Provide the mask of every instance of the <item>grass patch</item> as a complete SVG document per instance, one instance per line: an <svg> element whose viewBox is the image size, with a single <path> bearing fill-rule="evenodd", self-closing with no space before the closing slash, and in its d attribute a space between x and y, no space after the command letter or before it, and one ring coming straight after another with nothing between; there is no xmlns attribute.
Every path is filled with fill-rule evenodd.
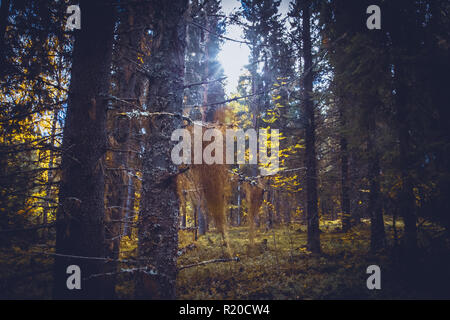
<svg viewBox="0 0 450 320"><path fill-rule="evenodd" d="M239 262L218 263L183 270L179 273L177 290L179 299L405 299L450 297L449 291L442 281L450 284L445 268L449 266L447 259L442 259L443 252L430 253L426 250L421 250L417 259L418 265L411 266L403 260L401 251L392 249L386 250L375 255L369 252L370 238L370 225L363 223L345 234L340 233L338 223L328 222L326 226L322 224L321 229L326 231L321 233L322 255L314 255L306 250L306 235L304 226L296 225L278 227L272 230L259 231L256 235L254 248L250 250L247 227L231 228L229 232L230 245L234 255L240 258ZM222 257L224 253L220 234L212 232L199 238L194 249L181 256L178 261L179 265L186 265ZM379 265L382 270L382 290L368 290L366 286L367 275L366 268L373 264ZM192 235L183 232L180 236L180 248L192 242ZM393 232L388 220L386 227L390 246L393 246ZM448 243L444 250L448 253ZM438 278L436 272L442 272Z"/></svg>

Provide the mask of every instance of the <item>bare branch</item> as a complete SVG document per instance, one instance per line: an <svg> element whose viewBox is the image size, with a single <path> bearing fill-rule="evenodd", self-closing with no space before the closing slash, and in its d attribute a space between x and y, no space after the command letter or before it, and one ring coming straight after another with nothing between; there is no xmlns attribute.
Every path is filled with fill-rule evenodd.
<svg viewBox="0 0 450 320"><path fill-rule="evenodd" d="M207 80L190 84L186 84L184 85L184 89L189 88L195 86L197 86L211 83L216 82L222 81L228 78L226 77L222 77L214 80Z"/></svg>
<svg viewBox="0 0 450 320"><path fill-rule="evenodd" d="M241 260L237 257L233 257L235 258L228 258L216 259L204 261L194 264L192 264L184 266L180 266L177 270L181 270L194 267L205 265L213 263L218 263L235 261L238 262Z"/></svg>

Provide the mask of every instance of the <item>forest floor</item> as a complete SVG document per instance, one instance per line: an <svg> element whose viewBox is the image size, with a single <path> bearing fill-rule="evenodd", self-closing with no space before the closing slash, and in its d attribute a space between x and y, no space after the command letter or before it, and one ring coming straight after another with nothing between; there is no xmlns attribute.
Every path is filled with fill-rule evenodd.
<svg viewBox="0 0 450 320"><path fill-rule="evenodd" d="M339 229L339 221L321 221L321 235L322 253L316 256L306 250L306 226L297 224L257 230L254 245L250 246L248 227L232 227L228 233L231 256L238 257L239 261L213 263L180 270L177 282L177 294L179 299L383 299L450 298L450 244L447 238L434 236L443 232L441 227L428 223L421 223L419 230L419 251L414 263L406 259L400 249L394 249L392 219L385 217L389 249L375 254L370 253L370 224L366 221L344 234ZM51 299L53 257L37 253L51 250L52 243L32 246L16 245L0 248L0 299ZM177 261L180 267L229 256L230 252L224 247L221 234L212 230L194 242L192 232L180 231L180 248L191 246ZM134 290L133 273L125 272L119 276L116 290L120 299L132 299ZM374 264L381 267L381 290L367 290L366 281L369 276L366 272L367 267ZM136 241L126 238L122 242L121 258L133 258L136 252ZM400 238L403 227L400 220L397 224ZM129 268L124 263L121 268Z"/></svg>
<svg viewBox="0 0 450 320"><path fill-rule="evenodd" d="M402 251L394 249L392 219L386 218L386 229L390 249L374 254L369 253L370 235L370 226L367 220L346 234L339 232L339 221L330 221L322 223L321 230L322 255L314 255L306 250L306 227L301 225L282 226L267 230L257 232L254 249L250 250L247 227L238 227L229 229L229 242L233 255L239 257L241 261L210 264L181 270L178 279L178 299L387 299L450 298L450 278L448 272L450 268L449 241L441 239L439 245L436 239L432 240L428 235L438 231L439 227L431 224L422 224L419 232L421 249L416 260L412 263L403 258ZM196 240L196 248L179 257L179 265L187 265L222 257L227 254L220 234L212 232ZM367 279L370 275L366 273L367 267L374 264L380 266L382 290L368 290L366 284ZM185 233L180 236L180 248L192 242L192 233ZM396 222L401 231L402 225Z"/></svg>

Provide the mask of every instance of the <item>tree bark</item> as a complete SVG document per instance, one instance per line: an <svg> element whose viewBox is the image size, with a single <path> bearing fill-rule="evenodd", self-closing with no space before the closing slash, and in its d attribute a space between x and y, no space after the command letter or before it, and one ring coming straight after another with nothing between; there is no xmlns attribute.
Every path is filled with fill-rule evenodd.
<svg viewBox="0 0 450 320"><path fill-rule="evenodd" d="M181 225L182 229L185 229L187 224L185 223L187 223L186 210L186 205L184 205L186 204L182 205L180 209L181 211Z"/></svg>
<svg viewBox="0 0 450 320"><path fill-rule="evenodd" d="M341 157L341 203L342 219L342 223L343 231L346 232L351 228L351 219L350 202L350 198L349 191L350 193L349 181L348 158L348 146L347 139L341 131L340 147ZM345 129L345 120L342 108L342 106L339 106L340 110L341 129Z"/></svg>
<svg viewBox="0 0 450 320"><path fill-rule="evenodd" d="M9 11L10 7L10 0L3 0L2 2L1 0L0 15L0 75L3 76L3 70L5 70L6 64L6 46L5 42L6 30L8 22Z"/></svg>
<svg viewBox="0 0 450 320"><path fill-rule="evenodd" d="M236 225L239 226L241 225L241 184L239 180L238 184L237 193L237 210L236 221Z"/></svg>
<svg viewBox="0 0 450 320"><path fill-rule="evenodd" d="M200 202L197 206L198 228L198 235L205 235L206 233L206 217L201 205L201 203Z"/></svg>
<svg viewBox="0 0 450 320"><path fill-rule="evenodd" d="M303 55L305 75L303 85L303 106L305 117L305 155L306 177L307 209L308 231L308 238L307 242L308 250L315 253L320 253L320 236L318 208L317 179L315 140L315 119L314 104L312 98L313 87L312 60L312 52L310 23L311 15L310 11L311 7L311 1L302 1L302 33Z"/></svg>
<svg viewBox="0 0 450 320"><path fill-rule="evenodd" d="M178 247L178 225L179 203L176 187L176 176L179 168L171 161L171 150L175 143L171 141L171 135L174 130L181 127L181 118L163 115L156 117L152 117L150 123L150 131L146 138L146 144L143 162L143 176L140 214L138 228L138 251L139 257L149 271L141 272L136 285L136 297L142 299L174 299L177 270L176 259ZM185 15L188 8L188 0L163 1L150 1L153 8L158 8L153 17L152 31L153 35L149 68L149 89L147 103L150 112L165 112L181 114L182 109L184 78L184 58L186 31Z"/></svg>
<svg viewBox="0 0 450 320"><path fill-rule="evenodd" d="M53 182L55 177L53 170L48 170L47 175L47 183L45 191L46 197L51 200L53 195L52 188ZM53 148L55 144L55 138L56 130L58 119L58 115L59 109L55 109L53 113L53 117L52 121L51 132L50 144ZM50 201L48 201L43 209L43 214L42 221L43 225L48 225L48 217L51 210ZM49 149L49 163L48 167L53 169L54 165L54 160L55 158L53 149ZM48 234L48 228L44 228L42 231L42 236L44 240L47 240Z"/></svg>
<svg viewBox="0 0 450 320"><path fill-rule="evenodd" d="M198 207L199 206L196 206L193 211L194 211L194 241L197 241L198 239L198 209L197 211Z"/></svg>
<svg viewBox="0 0 450 320"><path fill-rule="evenodd" d="M367 145L369 157L368 169L369 195L369 201L368 208L371 218L371 250L374 252L385 247L386 243L383 214L382 210L380 188L380 173L379 154L375 142L375 120L373 115L369 115L368 138Z"/></svg>
<svg viewBox="0 0 450 320"><path fill-rule="evenodd" d="M118 29L117 54L118 52L117 93L119 98L126 99L127 103L117 103L112 111L108 115L108 121L110 134L109 138L110 144L115 150L109 153L107 164L110 169L107 181L106 206L106 255L113 260L108 263L108 272L113 273L106 285L107 298L115 298L115 290L117 265L120 249L120 242L123 235L127 234L129 227L128 223L129 212L133 210L131 203L132 192L134 193L134 181L130 164L132 157L132 153L128 151L132 146L132 138L135 120L122 114L137 109L141 100L144 78L137 70L138 60L138 52L142 51L141 46L145 40L143 36L149 13L148 6L136 4L130 4L125 7L125 11L121 17ZM148 55L143 57L147 61Z"/></svg>
<svg viewBox="0 0 450 320"><path fill-rule="evenodd" d="M57 225L56 254L72 255L88 257L104 257L104 170L103 159L106 149L106 124L107 100L105 96L109 94L114 20L114 10L109 1L94 1L80 0L80 7L83 14L82 29L76 32L69 99L63 139L62 174L59 196L60 204L57 214ZM91 259L70 258L57 256L55 260L54 279L54 297L60 299L80 298L93 299L103 298L103 277L88 278L93 275L103 273L104 269L104 261ZM81 290L69 290L66 285L67 277L66 270L69 265L78 265L81 270Z"/></svg>
<svg viewBox="0 0 450 320"><path fill-rule="evenodd" d="M135 185L134 180L129 174L128 181L128 188L125 207L124 208L125 212L122 216L124 221L123 225L122 236L126 236L130 237L131 235L131 222L132 222L135 215L134 207L135 195Z"/></svg>
<svg viewBox="0 0 450 320"><path fill-rule="evenodd" d="M411 156L411 144L409 130L406 92L407 88L404 84L405 79L403 67L400 62L397 62L395 66L395 78L397 114L398 135L399 147L399 162L402 182L400 192L400 214L403 218L405 227L405 246L409 253L414 253L417 248L417 221L415 201L413 190L413 184L411 175L412 167L410 158Z"/></svg>

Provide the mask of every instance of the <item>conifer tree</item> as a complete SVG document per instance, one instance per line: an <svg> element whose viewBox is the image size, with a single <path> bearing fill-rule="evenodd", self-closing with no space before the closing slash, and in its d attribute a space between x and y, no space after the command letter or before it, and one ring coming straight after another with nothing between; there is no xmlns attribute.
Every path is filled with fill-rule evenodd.
<svg viewBox="0 0 450 320"><path fill-rule="evenodd" d="M104 272L104 263L101 259L105 257L104 239L104 161L103 157L106 151L106 115L110 88L113 34L115 10L109 1L81 1L80 7L83 12L83 24L81 30L76 31L68 106L63 139L62 174L59 193L59 208L57 214L57 227L54 287L55 298L83 298L98 299L104 297L102 277L91 277ZM72 265L80 266L83 277L80 290L70 290L66 284L67 276L67 268Z"/></svg>
<svg viewBox="0 0 450 320"><path fill-rule="evenodd" d="M178 168L171 160L171 146L175 146L171 139L172 132L181 126L181 117L183 96L185 64L186 18L188 7L188 0L168 1L151 1L152 8L158 8L158 12L153 15L152 28L153 37L151 49L148 92L146 104L151 112L161 112L170 114L155 115L150 122L150 131L146 137L145 152L143 160L143 178L138 230L138 250L143 269L136 284L137 288L136 297L143 299L175 299L175 283L177 272L176 260L178 245L178 226L179 202L176 187L176 177L178 173Z"/></svg>

